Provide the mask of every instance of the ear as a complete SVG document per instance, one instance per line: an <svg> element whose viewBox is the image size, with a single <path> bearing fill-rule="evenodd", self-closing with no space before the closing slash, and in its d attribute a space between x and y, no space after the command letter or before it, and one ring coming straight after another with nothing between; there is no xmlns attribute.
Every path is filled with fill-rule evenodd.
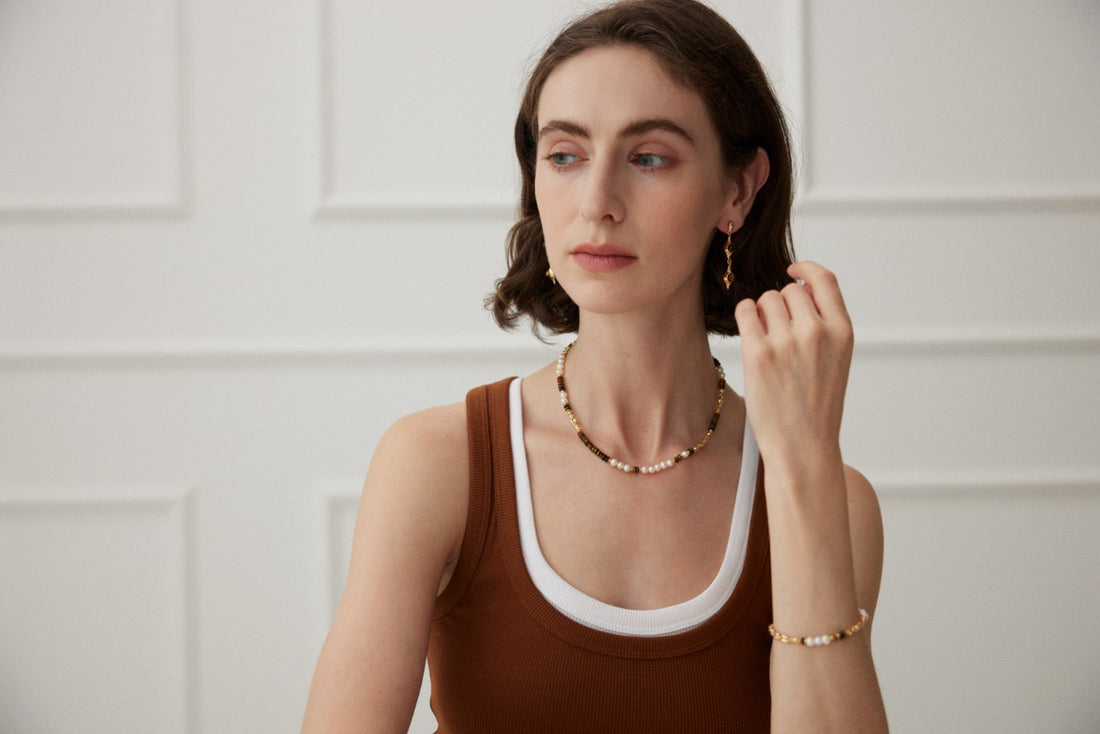
<svg viewBox="0 0 1100 734"><path fill-rule="evenodd" d="M750 212L757 194L767 181L770 171L770 162L765 149L757 147L755 158L732 179L728 200L730 204L725 208L723 217L716 227L723 233L728 232L729 224L733 223L733 230L737 231L742 227Z"/></svg>

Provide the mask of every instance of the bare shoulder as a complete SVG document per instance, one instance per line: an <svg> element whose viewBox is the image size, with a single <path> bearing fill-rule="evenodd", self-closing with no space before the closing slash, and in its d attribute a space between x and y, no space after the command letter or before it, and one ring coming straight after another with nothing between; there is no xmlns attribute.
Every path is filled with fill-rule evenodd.
<svg viewBox="0 0 1100 734"><path fill-rule="evenodd" d="M876 492L868 479L856 469L845 465L845 480L847 491L850 529L858 596L861 607L873 612L877 602L882 573L884 538L881 510Z"/></svg>
<svg viewBox="0 0 1100 734"><path fill-rule="evenodd" d="M468 457L465 403L455 403L447 405L429 408L400 418L387 431L375 452L375 460L389 461L395 460L408 465L407 469L423 471L430 476L438 476L437 469L455 468L455 459ZM465 472L467 468L463 463L460 468Z"/></svg>
<svg viewBox="0 0 1100 734"><path fill-rule="evenodd" d="M445 539L448 549L456 553L460 544L468 502L469 474L469 457L465 403L456 403L422 410L399 419L388 429L375 450L364 488L363 497L364 507L402 509L388 514L392 517L404 515L417 519L422 534L438 539Z"/></svg>

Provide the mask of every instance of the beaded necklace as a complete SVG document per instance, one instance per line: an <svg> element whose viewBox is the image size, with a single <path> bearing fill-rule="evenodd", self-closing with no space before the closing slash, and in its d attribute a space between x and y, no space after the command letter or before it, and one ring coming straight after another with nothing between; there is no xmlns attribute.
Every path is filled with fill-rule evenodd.
<svg viewBox="0 0 1100 734"><path fill-rule="evenodd" d="M717 375L718 396L716 408L706 433L697 444L680 452L671 458L649 466L632 465L611 457L596 446L585 434L573 412L566 390L564 372L567 355L576 342L572 342L564 348L558 360L556 370L557 386L563 407L580 440L588 450L605 463L626 473L641 474L653 474L669 468L693 455L705 446L717 427L724 398L724 392L726 385L724 371L718 359L712 357Z"/></svg>

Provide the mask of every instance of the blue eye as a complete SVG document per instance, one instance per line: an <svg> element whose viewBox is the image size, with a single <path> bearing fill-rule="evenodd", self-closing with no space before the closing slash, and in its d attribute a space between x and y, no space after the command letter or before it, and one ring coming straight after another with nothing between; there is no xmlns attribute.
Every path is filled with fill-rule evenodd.
<svg viewBox="0 0 1100 734"><path fill-rule="evenodd" d="M545 157L553 166L560 167L566 167L580 160L579 156L572 154L564 153L558 152L560 153L552 153Z"/></svg>
<svg viewBox="0 0 1100 734"><path fill-rule="evenodd" d="M652 153L641 153L633 156L631 161L643 168L658 168L668 165L669 161L667 157Z"/></svg>

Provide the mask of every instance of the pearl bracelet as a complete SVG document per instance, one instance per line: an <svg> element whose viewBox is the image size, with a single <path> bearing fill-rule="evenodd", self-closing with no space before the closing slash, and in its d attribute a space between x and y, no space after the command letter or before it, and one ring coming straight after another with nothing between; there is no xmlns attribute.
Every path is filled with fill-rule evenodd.
<svg viewBox="0 0 1100 734"><path fill-rule="evenodd" d="M824 646L851 636L863 628L870 618L866 610L860 608L860 619L850 627L831 634L807 637L797 637L778 632L773 624L769 625L768 630L771 636L776 640L783 643L810 646Z"/></svg>

